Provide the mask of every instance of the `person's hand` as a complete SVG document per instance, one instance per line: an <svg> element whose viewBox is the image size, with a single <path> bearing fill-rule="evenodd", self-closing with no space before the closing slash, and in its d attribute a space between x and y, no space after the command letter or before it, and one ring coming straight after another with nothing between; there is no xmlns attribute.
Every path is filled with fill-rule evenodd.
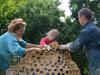
<svg viewBox="0 0 100 75"><path fill-rule="evenodd" d="M62 45L59 46L59 50L67 50L71 51L71 49L69 47L71 43L66 43L68 44Z"/></svg>
<svg viewBox="0 0 100 75"><path fill-rule="evenodd" d="M41 49L50 51L52 48L48 45L46 45Z"/></svg>
<svg viewBox="0 0 100 75"><path fill-rule="evenodd" d="M66 45L59 45L59 48L57 49L62 50L66 50L67 49Z"/></svg>
<svg viewBox="0 0 100 75"><path fill-rule="evenodd" d="M51 42L50 47L52 47L54 49L58 49L59 47L59 45L57 41L56 41L52 43Z"/></svg>

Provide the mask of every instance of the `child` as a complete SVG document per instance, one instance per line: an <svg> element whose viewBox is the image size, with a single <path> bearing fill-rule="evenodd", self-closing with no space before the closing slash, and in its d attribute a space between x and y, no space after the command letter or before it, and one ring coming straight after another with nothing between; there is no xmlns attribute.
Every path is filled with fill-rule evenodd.
<svg viewBox="0 0 100 75"><path fill-rule="evenodd" d="M51 29L47 34L47 36L41 39L40 44L42 46L44 46L52 44L54 42L56 42L56 40L59 34L59 31L56 29Z"/></svg>

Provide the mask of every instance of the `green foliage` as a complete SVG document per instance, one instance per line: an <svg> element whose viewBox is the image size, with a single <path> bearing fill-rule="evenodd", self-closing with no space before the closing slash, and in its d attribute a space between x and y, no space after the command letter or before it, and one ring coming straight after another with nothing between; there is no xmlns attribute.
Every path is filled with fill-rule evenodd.
<svg viewBox="0 0 100 75"><path fill-rule="evenodd" d="M58 19L62 16L65 16L63 11L59 11L58 6L60 4L58 0L0 0L0 34L2 34L7 31L7 26L8 24L12 19L21 17L22 18L27 22L26 32L24 36L25 40L29 41L27 42L35 43L39 44L40 39L44 37L46 32L53 28L57 28L60 32L60 35L58 39L59 43L66 44L67 42L74 41L78 35L81 27L78 21L77 14L78 10L83 7L88 7L94 12L94 16L93 18L95 22L96 22L99 27L100 25L100 1L98 0L92 0L94 1L86 0L71 0L70 5L71 3L70 7L72 11L72 16L68 18L67 18L65 23L62 22ZM86 58L85 51L86 50L80 49L80 51L76 53L72 53L73 58L79 66L82 73L82 75L89 75L88 66L87 68L88 62Z"/></svg>
<svg viewBox="0 0 100 75"><path fill-rule="evenodd" d="M61 12L57 9L58 3L58 1L56 0L48 0L50 1L46 0L29 0L26 4L21 7L17 13L16 11L17 16L19 16L23 17L26 21L28 25L27 26L25 37L27 36L27 40L30 42L33 42L38 43L43 36L45 36L45 35L44 33L49 31L50 29L55 28L59 28L59 26L60 20L58 18L60 17L60 13L58 12ZM22 14L19 13L24 13Z"/></svg>
<svg viewBox="0 0 100 75"><path fill-rule="evenodd" d="M11 19L20 17L24 19L27 23L27 26L25 36L26 40L29 42L39 43L40 39L45 36L45 33L49 31L49 30L53 28L57 28L59 29L61 23L62 23L59 19L59 17L64 13L58 10L60 9L57 8L60 3L59 4L58 0L48 0L50 1L46 0L30 0L26 1L28 0L17 1L9 0L10 1L5 1L1 6L1 21L0 19L1 23L0 21L1 30L2 30L1 32L0 30L1 34L5 32L7 30L6 28L8 23ZM5 12L4 10L5 8Z"/></svg>
<svg viewBox="0 0 100 75"><path fill-rule="evenodd" d="M15 1L17 0L13 1L15 0L0 0L0 34L2 34L7 31L7 26L10 20L14 19L15 18L17 17L14 15L17 10L18 10L19 6L20 6L26 2L24 0L20 1L21 0L17 1L19 0Z"/></svg>

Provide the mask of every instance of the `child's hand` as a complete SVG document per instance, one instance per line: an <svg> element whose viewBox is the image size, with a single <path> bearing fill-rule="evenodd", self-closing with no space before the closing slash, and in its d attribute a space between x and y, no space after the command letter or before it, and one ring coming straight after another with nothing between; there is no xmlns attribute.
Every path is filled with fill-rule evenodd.
<svg viewBox="0 0 100 75"><path fill-rule="evenodd" d="M57 41L54 42L49 45L54 49L58 49L59 47L59 45Z"/></svg>
<svg viewBox="0 0 100 75"><path fill-rule="evenodd" d="M45 45L43 48L43 50L47 50L50 51L52 49L49 45Z"/></svg>

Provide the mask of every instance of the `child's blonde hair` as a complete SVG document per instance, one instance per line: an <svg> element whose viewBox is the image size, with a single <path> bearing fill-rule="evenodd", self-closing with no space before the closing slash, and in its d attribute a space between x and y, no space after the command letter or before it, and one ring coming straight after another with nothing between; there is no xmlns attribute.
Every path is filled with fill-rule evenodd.
<svg viewBox="0 0 100 75"><path fill-rule="evenodd" d="M56 29L51 29L47 34L47 36L49 36L53 34L54 33L56 33L57 37L59 35L59 31Z"/></svg>

